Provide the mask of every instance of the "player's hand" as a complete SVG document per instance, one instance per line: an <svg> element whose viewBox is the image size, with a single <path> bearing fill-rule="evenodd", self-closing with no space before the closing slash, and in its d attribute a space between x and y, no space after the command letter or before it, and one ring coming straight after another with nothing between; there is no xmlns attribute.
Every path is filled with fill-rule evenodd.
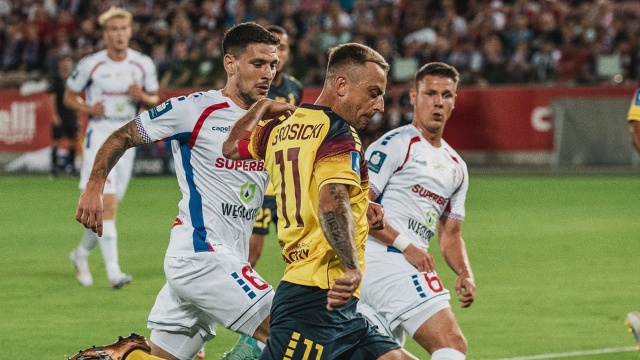
<svg viewBox="0 0 640 360"><path fill-rule="evenodd" d="M381 205L373 202L369 202L369 205L367 211L367 219L369 224L369 228L373 230L380 230L384 229L385 225L384 220L384 211Z"/></svg>
<svg viewBox="0 0 640 360"><path fill-rule="evenodd" d="M99 236L102 236L103 226L103 196L101 190L94 190L88 184L86 190L81 194L78 205L75 217L77 221L83 224L87 228L89 228Z"/></svg>
<svg viewBox="0 0 640 360"><path fill-rule="evenodd" d="M476 286L473 278L466 272L462 272L457 278L455 288L456 292L459 296L459 300L462 308L467 308L472 304L475 299Z"/></svg>
<svg viewBox="0 0 640 360"><path fill-rule="evenodd" d="M262 119L265 120L277 118L284 116L285 117L290 117L297 108L296 106L283 102L273 100L269 99L264 99L267 100L265 104L266 106Z"/></svg>
<svg viewBox="0 0 640 360"><path fill-rule="evenodd" d="M413 265L418 271L423 272L428 272L435 271L435 263L431 254L411 243L403 252L403 254L407 261Z"/></svg>
<svg viewBox="0 0 640 360"><path fill-rule="evenodd" d="M90 115L94 117L103 117L105 113L105 108L103 102L100 102L93 104L90 109L89 114Z"/></svg>
<svg viewBox="0 0 640 360"><path fill-rule="evenodd" d="M361 282L361 274L359 270L353 269L346 271L343 277L337 279L331 288L328 293L328 297L327 310L331 311L338 307L346 305L351 298Z"/></svg>
<svg viewBox="0 0 640 360"><path fill-rule="evenodd" d="M135 99L139 101L142 101L144 97L144 92L142 88L137 84L133 83L135 84L130 85L128 89L128 95Z"/></svg>

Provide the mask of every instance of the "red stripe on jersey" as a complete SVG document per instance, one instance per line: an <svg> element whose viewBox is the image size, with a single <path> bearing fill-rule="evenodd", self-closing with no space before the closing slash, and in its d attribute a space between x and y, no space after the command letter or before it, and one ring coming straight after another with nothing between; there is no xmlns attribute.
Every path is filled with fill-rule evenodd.
<svg viewBox="0 0 640 360"><path fill-rule="evenodd" d="M146 78L146 74L144 70L144 67L139 63L135 61L128 61L132 64L138 67L140 70L143 76L143 78L142 80L144 84L144 80ZM139 84L142 85L144 85L143 84Z"/></svg>
<svg viewBox="0 0 640 360"><path fill-rule="evenodd" d="M100 65L101 65L106 63L106 61L101 61L97 63L93 67L90 72L89 79L91 79L94 73Z"/></svg>
<svg viewBox="0 0 640 360"><path fill-rule="evenodd" d="M420 138L416 136L411 139L404 159L403 162L395 171L396 172L401 170L408 160L410 152L412 145L420 141Z"/></svg>
<svg viewBox="0 0 640 360"><path fill-rule="evenodd" d="M459 163L458 159L450 153L448 149L445 148L445 150L452 159L453 160L457 163Z"/></svg>
<svg viewBox="0 0 640 360"><path fill-rule="evenodd" d="M193 148L194 146L200 131L207 117L213 112L220 109L229 108L229 104L226 102L215 104L206 108L202 113L198 119L189 139L189 148Z"/></svg>
<svg viewBox="0 0 640 360"><path fill-rule="evenodd" d="M180 218L175 218L174 223L173 221L172 228L174 228L176 226L182 225L183 223Z"/></svg>

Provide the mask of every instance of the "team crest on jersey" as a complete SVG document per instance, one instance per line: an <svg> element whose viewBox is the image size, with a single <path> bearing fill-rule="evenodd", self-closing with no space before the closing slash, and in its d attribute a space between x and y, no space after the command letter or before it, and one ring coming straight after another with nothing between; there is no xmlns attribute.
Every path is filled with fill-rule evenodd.
<svg viewBox="0 0 640 360"><path fill-rule="evenodd" d="M374 151L371 156L369 160L368 165L369 170L375 172L375 173L379 173L387 155L385 153L378 151Z"/></svg>
<svg viewBox="0 0 640 360"><path fill-rule="evenodd" d="M256 184L247 182L243 184L240 188L240 198L245 204L251 201L255 196Z"/></svg>
<svg viewBox="0 0 640 360"><path fill-rule="evenodd" d="M360 162L361 164L360 157L360 153L355 151L351 151L351 167L352 169L357 175L359 177L361 176L360 171Z"/></svg>
<svg viewBox="0 0 640 360"><path fill-rule="evenodd" d="M636 106L640 106L640 88L638 88L636 94L635 100L635 104Z"/></svg>
<svg viewBox="0 0 640 360"><path fill-rule="evenodd" d="M170 100L166 100L166 101L161 104L160 104L155 107L148 110L148 114L149 114L151 120L152 120L166 113L167 112L172 109L172 105Z"/></svg>

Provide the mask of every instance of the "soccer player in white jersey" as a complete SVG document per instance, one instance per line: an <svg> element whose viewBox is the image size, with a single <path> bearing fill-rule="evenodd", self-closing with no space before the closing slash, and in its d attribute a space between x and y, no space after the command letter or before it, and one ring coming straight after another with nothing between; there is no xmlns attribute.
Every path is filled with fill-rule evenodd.
<svg viewBox="0 0 640 360"><path fill-rule="evenodd" d="M440 246L444 258L452 270L458 275L455 286L462 307L471 306L475 296L474 278L469 262L461 230L465 212L465 201L468 184L468 174L466 164L441 136L454 107L459 76L455 68L443 63L428 63L417 72L410 94L414 115L412 124L390 131L368 147L366 152L371 186L370 198L380 202L385 210L385 227L381 230L370 230L366 251L366 268L362 280L362 294L358 310L403 346L407 333L432 355L431 360L460 360L466 358L467 344L449 304L450 295L436 274L433 259L427 251L431 239L437 233Z"/></svg>
<svg viewBox="0 0 640 360"><path fill-rule="evenodd" d="M269 313L274 290L253 270L248 261L248 242L256 215L261 205L268 178L263 162L226 160L222 154L221 147L231 127L253 103L266 96L276 70L278 38L256 23L242 23L228 30L223 38L223 65L228 76L225 88L173 98L141 114L108 137L98 152L88 184L79 201L76 219L99 234L103 231L100 195L109 172L128 148L164 139L171 139L177 178L182 195L177 216L172 226L169 245L165 257L164 268L167 281L157 297L148 319L152 355L167 359L191 360L207 341L213 338L218 324L234 331L254 337L264 343L269 335ZM284 105L290 112L296 108L291 105Z"/></svg>
<svg viewBox="0 0 640 360"><path fill-rule="evenodd" d="M156 105L158 101L158 83L155 66L151 58L128 47L132 34L132 14L123 9L112 7L98 18L104 31L103 35L106 49L87 56L80 61L67 81L64 97L64 102L68 107L88 115L89 121L85 134L80 179L80 190L84 190L99 147L110 134L137 115L141 107L146 109ZM116 214L118 204L123 198L132 173L135 151L131 150L124 155L107 179L104 192L103 234L99 237L89 229L85 229L79 245L70 255L71 260L76 268L78 282L84 286L91 286L93 282L87 259L91 250L99 243L105 264L107 275L112 287L118 289L131 281L132 276L122 273L119 265L117 245ZM78 96L84 91L86 101Z"/></svg>

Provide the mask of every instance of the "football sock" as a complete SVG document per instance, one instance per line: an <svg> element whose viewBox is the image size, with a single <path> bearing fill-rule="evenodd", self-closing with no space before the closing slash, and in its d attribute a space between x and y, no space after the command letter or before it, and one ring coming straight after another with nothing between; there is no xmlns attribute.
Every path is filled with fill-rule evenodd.
<svg viewBox="0 0 640 360"><path fill-rule="evenodd" d="M98 238L104 261L108 279L113 282L119 280L122 275L119 265L117 245L117 234L115 220L103 220L103 231L102 236Z"/></svg>
<svg viewBox="0 0 640 360"><path fill-rule="evenodd" d="M51 170L56 170L58 167L58 148L56 147L52 147L51 152Z"/></svg>
<svg viewBox="0 0 640 360"><path fill-rule="evenodd" d="M466 359L466 355L455 349L451 348L442 348L433 352L432 357L431 355L431 360L464 360Z"/></svg>
<svg viewBox="0 0 640 360"><path fill-rule="evenodd" d="M89 255L90 251L95 247L98 242L98 238L97 234L90 229L85 229L79 245L76 250L78 255L85 257Z"/></svg>

